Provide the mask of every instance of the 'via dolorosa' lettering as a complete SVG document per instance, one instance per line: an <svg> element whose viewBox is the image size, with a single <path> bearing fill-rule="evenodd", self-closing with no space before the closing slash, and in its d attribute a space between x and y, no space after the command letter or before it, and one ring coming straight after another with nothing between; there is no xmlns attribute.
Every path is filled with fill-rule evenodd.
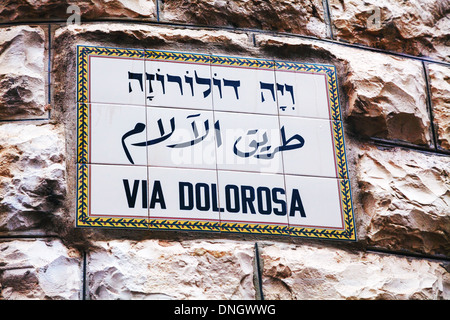
<svg viewBox="0 0 450 320"><path fill-rule="evenodd" d="M195 208L200 211L207 211L252 214L258 214L268 215L273 214L283 216L287 214L287 204L284 196L286 193L283 188L272 188L261 186L256 188L252 186L244 185L239 186L231 184L226 185L224 189L224 194L225 198L222 207L219 207L217 184L198 183L194 184L188 182L179 182L178 186L179 196L179 210L192 210ZM124 190L129 208L135 208L137 197L140 188L142 196L142 207L152 209L158 206L162 209L167 209L161 182L155 179L150 195L147 194L147 180L134 180L130 189L130 183L127 179L123 179ZM302 217L306 217L306 215L298 189L293 189L291 195L289 210L289 216L294 217L297 213ZM150 197L150 204L147 203Z"/></svg>

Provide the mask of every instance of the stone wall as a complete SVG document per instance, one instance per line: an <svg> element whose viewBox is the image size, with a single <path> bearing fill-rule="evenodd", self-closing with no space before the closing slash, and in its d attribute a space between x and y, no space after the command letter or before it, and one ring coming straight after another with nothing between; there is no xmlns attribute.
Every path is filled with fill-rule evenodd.
<svg viewBox="0 0 450 320"><path fill-rule="evenodd" d="M241 0L237 1L129 0L97 1L6 1L0 6L0 299L354 299L450 299L450 41L450 0L381 1L330 0L274 1ZM133 48L146 48L333 64L337 67L341 106L343 112L358 239L355 243L247 235L219 235L198 233L75 228L76 48L78 44ZM66 10L76 3L81 20L77 25L73 10Z"/></svg>

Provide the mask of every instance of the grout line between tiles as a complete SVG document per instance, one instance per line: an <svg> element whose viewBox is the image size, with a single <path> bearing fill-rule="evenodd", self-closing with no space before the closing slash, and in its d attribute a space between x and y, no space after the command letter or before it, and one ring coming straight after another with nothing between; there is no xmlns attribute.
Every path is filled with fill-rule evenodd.
<svg viewBox="0 0 450 320"><path fill-rule="evenodd" d="M289 213L288 206L289 208L287 193L288 193L287 188L286 180L284 155L285 154L281 153L281 163L283 171L282 173L283 175L283 180L285 193L286 205L286 224L288 228L288 236L290 236L290 224ZM279 130L281 130L281 119L279 102L278 95L278 90L277 90L275 95L276 99L277 113L277 117ZM276 84L277 82L277 76L276 67L274 63L274 80ZM280 136L280 146L282 142L281 139L281 134ZM257 251L257 245L255 242L255 248ZM262 287L261 289L261 296L262 294Z"/></svg>
<svg viewBox="0 0 450 320"><path fill-rule="evenodd" d="M148 222L147 229L151 228L150 227L150 221L151 217L150 208L150 203L151 199L150 194L150 169L149 162L148 149L146 147L145 158L146 156L146 161L147 189L147 216ZM148 110L146 106L145 107L145 123L146 125L145 129L146 141L148 141ZM145 102L146 104L146 100L145 95L147 91L147 81L144 81L143 90L144 88L144 96ZM144 55L143 74L146 74L145 52ZM160 0L156 0L157 5L159 1Z"/></svg>

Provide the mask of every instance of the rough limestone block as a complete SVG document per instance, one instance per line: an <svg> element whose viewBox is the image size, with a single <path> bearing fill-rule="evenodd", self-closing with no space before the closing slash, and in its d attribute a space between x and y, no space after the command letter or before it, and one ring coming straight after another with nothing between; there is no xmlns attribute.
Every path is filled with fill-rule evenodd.
<svg viewBox="0 0 450 320"><path fill-rule="evenodd" d="M65 141L62 131L62 127L49 124L41 125L22 124L18 122L0 125L0 232L17 231L27 231L35 229L42 229L50 233L54 227L54 223L60 219L64 212L64 204L66 192L65 161Z"/></svg>
<svg viewBox="0 0 450 320"><path fill-rule="evenodd" d="M0 27L0 120L39 118L46 118L48 113L44 110L46 105L46 74L45 43L45 34L41 27L22 26Z"/></svg>
<svg viewBox="0 0 450 320"><path fill-rule="evenodd" d="M96 249L88 254L87 263L90 298L95 300L136 299L254 299L255 293L253 282L253 248L252 243L245 243L222 241L181 241L145 240L140 242L115 240L106 242L100 241L94 243Z"/></svg>
<svg viewBox="0 0 450 320"><path fill-rule="evenodd" d="M349 96L347 116L350 123L358 134L387 139L404 141L413 144L431 146L430 121L426 101L426 86L422 64L417 61L398 58L375 53L371 54L360 51L348 59L351 69L344 87Z"/></svg>
<svg viewBox="0 0 450 320"><path fill-rule="evenodd" d="M357 180L360 189L358 198L354 199L362 209L357 212L360 223L360 237L365 232L365 237L369 245L385 248L391 250L406 251L437 255L450 256L450 157L427 154L398 148L385 150L381 150L374 147L366 146L360 153L356 170Z"/></svg>
<svg viewBox="0 0 450 320"><path fill-rule="evenodd" d="M80 255L75 251L67 248L58 240L49 240L29 239L27 240L14 240L10 241L6 240L0 241L0 300L44 300L48 299L55 300L76 300L81 299L82 277Z"/></svg>
<svg viewBox="0 0 450 320"><path fill-rule="evenodd" d="M162 21L166 21L198 25L218 26L259 29L295 33L323 38L328 36L326 28L323 5L321 0L285 1L261 1L255 0L221 1L214 0L202 1L167 0L162 3L160 17Z"/></svg>
<svg viewBox="0 0 450 320"><path fill-rule="evenodd" d="M279 244L268 244L260 246L261 257L263 264L263 288L264 298L268 300L276 299L289 300L329 299L333 300L350 299L376 299L399 300L419 299L428 300L446 300L450 298L450 275L440 262L380 254L359 252L351 252L329 247L307 245Z"/></svg>
<svg viewBox="0 0 450 320"><path fill-rule="evenodd" d="M395 57L390 55L315 41L294 38L257 35L257 44L264 50L274 55L275 59L294 59L301 62L316 62L336 65L338 72L338 81L343 90L341 90L341 106L344 116L354 135L358 137L374 137L393 140L398 140L419 145L431 145L430 124L426 100L426 83L422 64L418 61Z"/></svg>
<svg viewBox="0 0 450 320"><path fill-rule="evenodd" d="M330 8L334 37L339 40L347 42L361 44L377 48L418 56L424 56L439 60L450 61L450 51L448 47L448 28L450 21L449 9L450 5L450 0L411 0L407 1L389 0L328 0Z"/></svg>
<svg viewBox="0 0 450 320"><path fill-rule="evenodd" d="M0 22L35 21L53 19L69 19L75 13L80 15L81 22L85 19L112 18L132 18L149 19L154 20L156 16L156 6L154 0L101 0L91 1L83 0L79 1L73 0L6 0L1 2L0 7ZM76 10L68 7L75 5L79 8ZM68 23L74 23L73 18Z"/></svg>
<svg viewBox="0 0 450 320"><path fill-rule="evenodd" d="M432 107L434 124L436 129L438 147L445 150L450 150L450 67L431 63L427 65L430 80L429 84L430 86Z"/></svg>
<svg viewBox="0 0 450 320"><path fill-rule="evenodd" d="M180 51L187 50L187 48L196 48L196 52L207 53L221 45L223 50L239 52L244 49L244 53L249 50L254 50L252 42L247 34L242 32L231 32L223 30L190 29L171 27L152 26L143 24L99 23L90 23L87 24L63 26L55 31L55 40L56 55L62 49L68 49L62 45L67 45L69 41L76 43L83 41L83 44L99 45L103 44L113 45L116 47L146 49L160 49Z"/></svg>

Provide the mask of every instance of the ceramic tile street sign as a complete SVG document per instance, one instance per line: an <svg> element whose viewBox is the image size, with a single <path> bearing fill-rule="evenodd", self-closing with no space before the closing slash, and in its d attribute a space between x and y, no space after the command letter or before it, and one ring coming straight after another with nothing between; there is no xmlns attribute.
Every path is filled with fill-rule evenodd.
<svg viewBox="0 0 450 320"><path fill-rule="evenodd" d="M77 67L77 183L77 227L129 228L169 230L249 233L345 240L356 240L355 229L335 66L165 51L78 46Z"/></svg>

